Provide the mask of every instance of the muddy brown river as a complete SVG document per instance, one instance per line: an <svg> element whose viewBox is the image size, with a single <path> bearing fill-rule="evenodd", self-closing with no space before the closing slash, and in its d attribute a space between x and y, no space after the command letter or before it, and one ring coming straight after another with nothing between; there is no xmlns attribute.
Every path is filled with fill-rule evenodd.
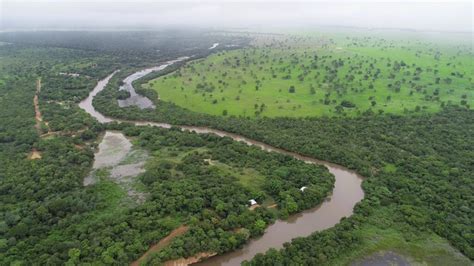
<svg viewBox="0 0 474 266"><path fill-rule="evenodd" d="M226 136L238 141L251 145L259 147L264 150L288 155L307 163L325 165L335 177L335 187L331 196L326 199L323 203L316 207L295 215L291 216L286 220L278 220L267 228L263 236L251 240L241 249L221 255L210 258L198 264L201 265L238 265L245 260L249 260L259 253L263 253L271 248L280 249L285 242L289 242L294 238L307 236L314 232L323 230L334 226L339 222L341 218L352 215L354 206L364 197L364 193L361 187L362 177L356 173L344 167L334 164L281 149L235 134L210 128L189 126L176 126L183 130L195 132L201 134L214 134L220 136ZM169 128L173 125L163 123L136 121L128 121L107 117L96 111L92 105L92 101L95 95L104 89L110 79L115 73L115 72L99 82L87 98L78 105L101 123L107 123L112 121L123 122L130 122L140 126L147 125L165 128ZM129 90L133 90L132 82L137 79L144 76L143 73L150 73L155 70L145 69L138 74L136 73L126 78L124 86ZM153 68L161 70L172 63L168 62L163 65Z"/></svg>

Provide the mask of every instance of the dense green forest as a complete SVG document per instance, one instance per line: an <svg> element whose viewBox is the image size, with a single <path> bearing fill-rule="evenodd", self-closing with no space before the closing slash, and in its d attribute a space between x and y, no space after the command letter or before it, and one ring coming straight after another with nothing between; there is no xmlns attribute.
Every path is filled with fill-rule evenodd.
<svg viewBox="0 0 474 266"><path fill-rule="evenodd" d="M143 262L153 265L202 252L222 253L239 248L251 238L262 234L267 226L276 220L312 207L323 201L333 188L335 180L324 167L307 164L285 155L266 152L226 138L181 131L177 128L165 129L135 126L128 123L101 124L77 106L99 80L120 68L107 87L94 101L95 108L108 116L132 120L147 120L182 125L206 126L235 133L287 150L336 163L355 170L366 178L363 183L365 198L355 207L353 215L331 228L287 243L282 250L271 250L254 258L248 265L321 265L347 264L378 251L393 250L421 262L436 265L470 265L474 257L473 239L474 139L474 111L464 104L446 104L435 110L421 110L415 113L384 114L375 110L365 110L351 117L338 114L328 117L245 117L213 115L191 111L168 101L158 101L158 92L141 85L185 66L184 62L150 75L135 83L136 90L154 101L157 109L120 108L116 100L125 97L118 89L125 77L136 70L184 55L203 57L223 50L209 51L209 45L215 42L245 45L251 35L184 33L174 36L161 32L155 35L132 33L83 33L0 34L0 40L14 43L0 46L0 264L42 264L51 265L104 264L125 265L139 258L148 248L177 228L186 224L189 229ZM91 186L83 186L83 180L90 173L98 143L106 130L121 130L136 148L149 152L144 172L137 177L138 189L147 196L143 204L132 201L125 191L110 178L111 168L98 172L99 181ZM43 121L35 121L34 99L39 78L42 84L38 99ZM255 199L263 207L254 209L248 207L249 199ZM189 39L189 46L199 46L194 51L180 45ZM309 184L304 194L298 189ZM133 40L142 40L136 47ZM42 126L35 130L35 122Z"/></svg>
<svg viewBox="0 0 474 266"><path fill-rule="evenodd" d="M203 54L207 54L212 51L208 48L214 43L220 43L216 50L236 48L246 45L250 41L249 37L242 35L228 35L206 30L174 29L169 29L158 31L114 31L110 32L104 31L85 31L63 32L59 31L19 32L7 32L0 34L0 41L30 45L49 47L67 48L86 51L93 52L100 56L107 55L115 57L116 60L124 65L141 67L149 65L158 61L164 61L182 56L189 56Z"/></svg>

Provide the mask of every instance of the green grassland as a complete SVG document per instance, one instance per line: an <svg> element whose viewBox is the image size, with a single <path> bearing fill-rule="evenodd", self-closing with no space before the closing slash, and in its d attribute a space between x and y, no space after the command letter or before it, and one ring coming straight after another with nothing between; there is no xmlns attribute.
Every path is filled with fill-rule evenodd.
<svg viewBox="0 0 474 266"><path fill-rule="evenodd" d="M414 39L401 40L378 37L347 37L335 36L329 37L308 35L288 35L257 38L252 47L213 54L207 58L190 62L175 72L151 81L144 86L157 90L160 98L165 101L170 101L193 111L217 115L230 115L250 117L261 116L273 117L282 116L296 117L345 115L354 116L369 110L378 113L391 113L400 114L419 111L436 112L446 105L461 105L471 109L474 105L474 83L472 79L474 72L472 49L468 46L431 42L425 42Z"/></svg>

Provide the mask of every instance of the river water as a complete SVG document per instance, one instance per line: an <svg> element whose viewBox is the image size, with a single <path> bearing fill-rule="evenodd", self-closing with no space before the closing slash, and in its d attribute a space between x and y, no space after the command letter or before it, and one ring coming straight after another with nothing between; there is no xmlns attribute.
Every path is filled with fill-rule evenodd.
<svg viewBox="0 0 474 266"><path fill-rule="evenodd" d="M259 238L251 240L241 249L221 255L216 256L197 264L204 265L238 265L245 260L249 260L258 253L262 253L271 248L281 248L285 242L290 242L293 238L307 236L314 232L323 230L331 227L338 223L341 218L352 215L354 206L364 197L364 193L361 187L362 177L356 173L344 167L281 149L235 134L219 130L204 127L184 126L178 126L183 130L195 132L201 134L209 133L229 137L237 141L241 141L247 144L259 147L266 151L275 152L288 155L307 163L325 165L328 169L335 177L335 187L331 196L318 206L295 215L286 220L278 220L267 228L263 236ZM96 111L92 105L93 97L99 92L104 89L114 72L103 80L99 81L97 85L87 98L81 102L79 106L102 123L107 123L112 121L123 122L130 122L140 126L147 125L165 128L170 128L171 124L139 121L130 121L115 119L107 117ZM133 81L145 75L144 72L137 72L126 78L124 86L130 91L135 91L132 85ZM155 68L161 70L171 64L169 62ZM149 73L153 71L147 71Z"/></svg>
<svg viewBox="0 0 474 266"><path fill-rule="evenodd" d="M155 71L160 71L164 69L168 66L177 62L185 60L190 57L181 57L177 59L169 61L164 64L157 66L141 70L132 74L128 76L124 79L124 84L120 88L120 90L125 90L130 93L130 97L126 99L122 100L118 100L118 105L121 107L136 106L141 109L145 109L150 108L154 109L155 107L152 101L146 97L136 93L136 92L132 84L135 80L139 79Z"/></svg>

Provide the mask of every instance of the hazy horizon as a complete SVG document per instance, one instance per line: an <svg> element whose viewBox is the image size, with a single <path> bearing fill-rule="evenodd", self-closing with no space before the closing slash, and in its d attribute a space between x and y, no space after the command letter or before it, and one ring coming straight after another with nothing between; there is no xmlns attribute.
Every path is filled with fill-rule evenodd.
<svg viewBox="0 0 474 266"><path fill-rule="evenodd" d="M236 27L253 29L282 27L295 28L318 26L340 26L370 28L387 28L438 31L473 32L473 5L469 2L407 2L376 2L372 1L356 2L343 0L328 2L321 1L311 2L259 1L252 2L248 1L237 2L229 1L196 1L154 2L143 0L114 2L109 0L89 1L69 1L47 0L23 1L1 0L0 5L0 30L78 29L149 29L165 27L202 27L219 29Z"/></svg>

